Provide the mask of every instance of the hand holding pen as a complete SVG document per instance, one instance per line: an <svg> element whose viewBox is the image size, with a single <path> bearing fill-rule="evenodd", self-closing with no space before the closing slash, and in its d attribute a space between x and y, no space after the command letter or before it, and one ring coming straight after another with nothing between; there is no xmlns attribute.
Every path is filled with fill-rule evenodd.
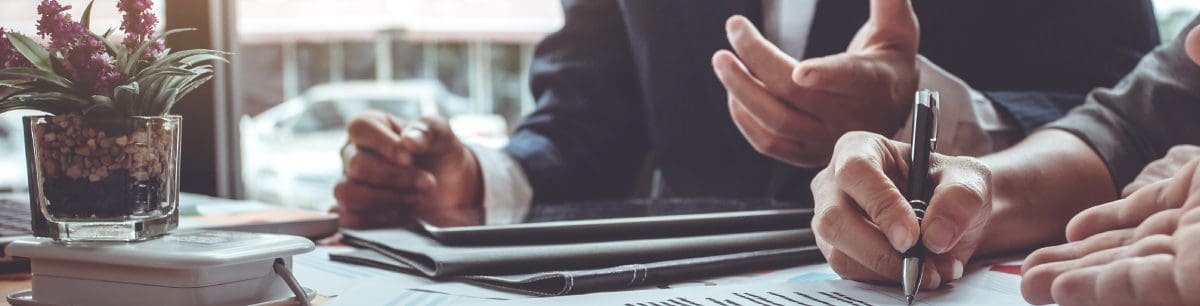
<svg viewBox="0 0 1200 306"><path fill-rule="evenodd" d="M904 252L920 243L928 250L920 283L921 289L933 289L962 276L965 264L977 250L991 211L991 175L986 165L974 158L930 154L927 191L931 191L925 216L919 222L909 202L907 177L912 168L912 145L876 134L863 132L851 132L840 138L835 148L830 165L815 177L812 184L815 203L815 214L812 223L818 245L835 271L845 279L901 284Z"/></svg>
<svg viewBox="0 0 1200 306"><path fill-rule="evenodd" d="M930 201L929 185L930 181L930 156L936 148L938 128L937 119L937 111L939 96L937 92L926 90L917 91L912 111L912 135L907 184L906 197L920 227L923 220ZM923 274L925 257L928 252L923 243L919 242L903 253L902 274L901 284L908 304L911 305L920 286Z"/></svg>

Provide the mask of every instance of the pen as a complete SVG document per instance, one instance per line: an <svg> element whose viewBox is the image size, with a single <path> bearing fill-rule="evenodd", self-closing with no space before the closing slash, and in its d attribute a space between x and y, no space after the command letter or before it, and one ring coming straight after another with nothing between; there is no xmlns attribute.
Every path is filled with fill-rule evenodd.
<svg viewBox="0 0 1200 306"><path fill-rule="evenodd" d="M937 124L936 115L939 99L938 92L924 89L916 92L913 110L913 134L906 196L920 226L926 210L930 196L929 173L929 162L930 156L936 145ZM902 284L907 302L911 305L920 286L924 264L924 257L927 251L918 237L917 243L903 254Z"/></svg>

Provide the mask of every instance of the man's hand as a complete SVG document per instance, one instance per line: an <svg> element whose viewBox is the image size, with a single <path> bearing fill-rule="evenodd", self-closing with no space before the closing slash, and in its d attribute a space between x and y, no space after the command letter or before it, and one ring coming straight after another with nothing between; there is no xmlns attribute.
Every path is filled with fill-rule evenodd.
<svg viewBox="0 0 1200 306"><path fill-rule="evenodd" d="M334 194L339 204L334 209L339 215L342 227L365 228L403 225L415 218L432 221L463 223L478 223L481 218L478 207L481 203L481 178L478 164L474 156L457 138L444 120L427 118L408 123L377 110L358 115L349 125L349 143L343 148L344 178L335 186Z"/></svg>
<svg viewBox="0 0 1200 306"><path fill-rule="evenodd" d="M1193 161L1185 166L1173 177L1144 187L1127 198L1091 208L1081 213L1071 220L1067 230L1068 244L1039 249L1028 257L1023 268L1022 291L1027 301L1036 304L1058 303L1064 305L1200 305L1200 291L1193 290L1200 285L1200 182L1200 161Z"/></svg>
<svg viewBox="0 0 1200 306"><path fill-rule="evenodd" d="M1153 183L1172 177L1186 164L1191 161L1200 158L1200 146L1190 145L1178 145L1170 149L1165 157L1150 163L1143 170L1134 180L1122 190L1122 197L1127 197L1142 188Z"/></svg>
<svg viewBox="0 0 1200 306"><path fill-rule="evenodd" d="M731 117L743 134L757 151L790 164L805 167L819 167L828 164L835 140L848 131L862 130L890 135L901 128L906 119L917 84L916 55L919 43L919 32L916 18L908 0L871 0L871 16L854 38L846 52L834 55L797 62L768 41L742 16L731 17L726 23L727 35L737 55L725 50L718 51L713 58L714 70L728 92Z"/></svg>
<svg viewBox="0 0 1200 306"><path fill-rule="evenodd" d="M1192 61L1198 65L1200 65L1200 26L1196 26L1190 31L1188 36L1185 42L1185 49Z"/></svg>
<svg viewBox="0 0 1200 306"><path fill-rule="evenodd" d="M964 265L978 246L991 211L991 174L987 166L973 158L951 157L935 154L931 156L931 177L935 185L926 216L919 228L914 214L902 193L909 168L909 145L891 140L879 135L861 132L850 132L838 141L829 167L819 173L812 182L815 210L812 226L819 247L834 270L844 278L861 281L896 282L900 281L902 253L920 241L933 253L927 258L922 287L933 288L962 277Z"/></svg>

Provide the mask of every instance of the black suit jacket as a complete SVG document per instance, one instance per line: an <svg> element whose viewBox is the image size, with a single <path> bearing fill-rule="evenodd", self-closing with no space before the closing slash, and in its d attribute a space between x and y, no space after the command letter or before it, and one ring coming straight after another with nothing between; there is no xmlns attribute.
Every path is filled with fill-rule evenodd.
<svg viewBox="0 0 1200 306"><path fill-rule="evenodd" d="M733 125L726 106L726 92L713 73L710 60L715 51L729 48L723 22L731 15L742 14L759 24L763 12L760 1L732 0L699 1L695 0L564 0L565 24L561 30L548 36L537 46L532 67L532 90L539 106L520 126L505 150L522 166L534 190L534 202L629 197L647 154L664 179L668 196L771 197L810 201L808 182L815 170L795 169L756 152ZM1150 0L913 0L921 25L921 54L984 92L1028 130L1062 116L1070 108L1083 102L1085 93L1095 87L1110 86L1132 69L1142 55L1159 43ZM805 56L814 57L842 52L868 15L867 0L821 0L818 5Z"/></svg>

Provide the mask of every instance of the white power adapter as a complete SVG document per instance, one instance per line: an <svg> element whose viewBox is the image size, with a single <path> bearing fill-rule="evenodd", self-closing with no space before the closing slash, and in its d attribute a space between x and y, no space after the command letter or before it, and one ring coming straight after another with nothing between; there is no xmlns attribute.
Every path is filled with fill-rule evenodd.
<svg viewBox="0 0 1200 306"><path fill-rule="evenodd" d="M6 249L7 255L30 258L32 273L32 289L11 294L7 300L14 305L304 305L316 294L299 286L291 274L291 256L314 250L314 244L307 239L297 236L220 231L186 230L145 241L131 242L77 242L63 243L44 238L23 239L10 243Z"/></svg>

